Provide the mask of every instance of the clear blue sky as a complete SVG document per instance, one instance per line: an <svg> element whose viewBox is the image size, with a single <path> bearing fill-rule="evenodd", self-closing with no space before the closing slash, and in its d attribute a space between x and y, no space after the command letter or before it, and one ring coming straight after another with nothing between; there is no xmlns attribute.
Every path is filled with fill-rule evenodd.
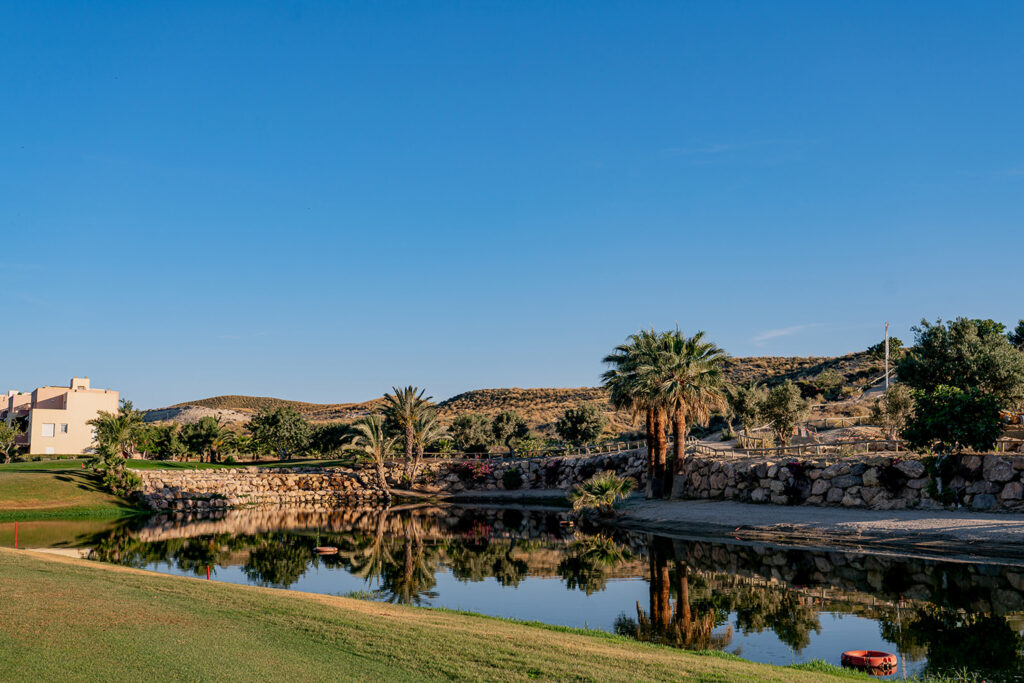
<svg viewBox="0 0 1024 683"><path fill-rule="evenodd" d="M214 394L243 393L315 401L364 400L402 383L424 386L437 398L481 387L594 385L606 351L640 327L702 329L734 355L829 355L858 350L879 339L886 319L903 338L920 317L968 315L1014 322L1024 315L1024 40L1024 3L950 2L581 2L141 3L3 2L0 17L0 264L6 310L0 383L26 389L85 373L147 408Z"/></svg>

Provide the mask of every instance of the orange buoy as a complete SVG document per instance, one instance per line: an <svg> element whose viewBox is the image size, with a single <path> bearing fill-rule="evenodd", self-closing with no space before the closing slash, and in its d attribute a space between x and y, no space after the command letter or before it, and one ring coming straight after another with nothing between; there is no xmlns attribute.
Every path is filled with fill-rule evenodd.
<svg viewBox="0 0 1024 683"><path fill-rule="evenodd" d="M859 650L842 652L841 663L843 667L858 669L872 675L889 675L895 673L897 669L897 655L881 651Z"/></svg>
<svg viewBox="0 0 1024 683"><path fill-rule="evenodd" d="M336 554L339 548L327 546L323 547L317 547L313 550L317 553L323 555Z"/></svg>

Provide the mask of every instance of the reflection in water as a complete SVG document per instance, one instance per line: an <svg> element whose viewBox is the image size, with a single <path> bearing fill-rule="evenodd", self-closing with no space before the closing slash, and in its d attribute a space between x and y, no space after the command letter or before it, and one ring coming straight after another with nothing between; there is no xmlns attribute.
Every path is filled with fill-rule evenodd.
<svg viewBox="0 0 1024 683"><path fill-rule="evenodd" d="M1023 673L1024 571L1021 567L795 550L764 545L675 540L646 534L567 526L563 513L422 507L400 510L367 507L330 513L233 511L209 517L155 517L144 525L104 531L91 540L93 559L204 577L208 565L217 578L261 585L336 593L363 585L374 598L402 604L466 607L466 601L487 613L603 628L643 640L689 649L728 649L758 660L784 664L818 658L837 663L842 649L883 649L899 653L903 672L979 671L995 681ZM338 555L318 556L313 549L324 544L339 547Z"/></svg>

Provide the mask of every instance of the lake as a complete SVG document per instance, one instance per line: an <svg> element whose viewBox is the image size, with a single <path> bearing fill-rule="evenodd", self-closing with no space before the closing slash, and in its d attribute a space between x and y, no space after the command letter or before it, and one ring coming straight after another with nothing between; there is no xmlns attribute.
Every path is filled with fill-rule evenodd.
<svg viewBox="0 0 1024 683"><path fill-rule="evenodd" d="M70 523L63 537L58 522L20 523L21 539L41 538L40 545L88 548L88 558L162 572L228 582L476 612L494 616L600 630L683 648L727 651L758 662L787 664L818 659L837 664L843 650L879 649L899 654L898 676L965 669L983 672L992 680L1020 678L1024 645L1024 563L958 562L853 552L804 550L724 538L673 538L572 522L566 511L552 509L410 506L402 508L351 508L328 513L293 510L233 510L210 515L160 515L122 525ZM11 545L11 524L0 525L0 543ZM329 554L317 554L316 547L337 548Z"/></svg>

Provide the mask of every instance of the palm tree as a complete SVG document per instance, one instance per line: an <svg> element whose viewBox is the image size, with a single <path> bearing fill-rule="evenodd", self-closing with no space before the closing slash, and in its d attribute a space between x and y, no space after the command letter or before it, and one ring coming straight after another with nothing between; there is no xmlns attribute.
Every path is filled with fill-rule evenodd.
<svg viewBox="0 0 1024 683"><path fill-rule="evenodd" d="M663 359L659 366L665 374L659 389L671 417L676 462L674 469L678 472L685 456L685 440L688 424L707 425L714 410L726 410L727 404L723 386L722 364L727 357L726 353L716 345L704 339L706 333L699 331L691 337L687 337L677 329L664 335ZM670 494L673 472L666 472L666 494Z"/></svg>
<svg viewBox="0 0 1024 683"><path fill-rule="evenodd" d="M134 410L132 402L122 399L118 413L99 411L97 417L90 420L86 423L94 428L97 443L102 448L106 448L120 453L122 457L131 457L134 453L137 434L143 423L142 413Z"/></svg>
<svg viewBox="0 0 1024 683"><path fill-rule="evenodd" d="M426 446L446 436L448 432L446 428L439 422L437 412L429 408L425 408L418 414L414 423L413 436L415 458L410 469L407 463L407 473L409 477L409 487L413 486L420 470Z"/></svg>
<svg viewBox="0 0 1024 683"><path fill-rule="evenodd" d="M597 510L600 515L609 515L613 513L615 503L620 499L626 498L632 491L635 486L635 481L631 478L620 477L614 471L606 471L597 474L581 484L572 491L569 496L573 506L573 510L577 512L592 508Z"/></svg>
<svg viewBox="0 0 1024 683"><path fill-rule="evenodd" d="M369 415L356 422L353 426L352 446L356 452L371 460L375 466L379 485L384 492L386 497L390 499L390 490L387 483L385 468L385 461L393 451L400 437L396 436L388 436L384 430L385 420L381 415Z"/></svg>
<svg viewBox="0 0 1024 683"><path fill-rule="evenodd" d="M393 386L393 393L384 396L388 418L402 431L406 472L406 476L410 481L413 468L413 456L415 441L416 420L424 410L428 408L431 397L424 397L425 391L411 385L401 389Z"/></svg>
<svg viewBox="0 0 1024 683"><path fill-rule="evenodd" d="M602 361L612 367L602 375L602 379L609 392L612 405L617 409L631 412L635 417L643 413L646 423L646 435L648 450L648 476L646 494L647 498L662 497L664 487L666 453L664 397L659 390L663 381L661 365L663 360L664 337L650 329L631 335L625 344L619 345Z"/></svg>

